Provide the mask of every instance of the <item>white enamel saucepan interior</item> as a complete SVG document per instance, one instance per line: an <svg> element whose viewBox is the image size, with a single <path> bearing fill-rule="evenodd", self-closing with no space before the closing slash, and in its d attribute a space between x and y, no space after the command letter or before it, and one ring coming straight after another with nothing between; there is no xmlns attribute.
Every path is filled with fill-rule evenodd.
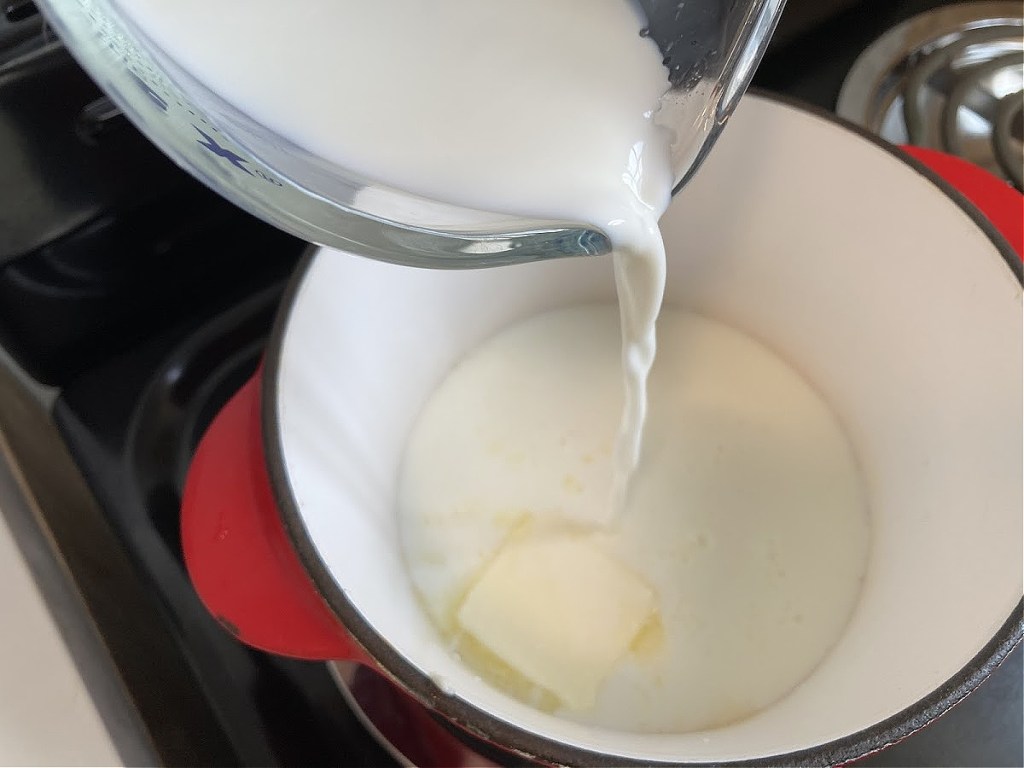
<svg viewBox="0 0 1024 768"><path fill-rule="evenodd" d="M451 656L414 597L400 554L395 512L396 480L406 438L423 403L457 360L500 328L548 308L615 297L609 259L575 259L480 271L442 272L404 268L337 253L317 254L293 294L268 365L264 424L276 494L301 555L335 612L383 667L422 700L492 741L557 762L718 762L767 759L820 762L847 759L918 727L968 691L1021 634L1022 562L1022 368L1021 287L1001 242L934 182L892 152L822 116L759 97L747 96L697 179L677 197L662 222L669 255L667 303L717 318L763 341L805 375L823 394L848 430L866 477L870 497L871 547L862 598L842 639L815 672L786 698L747 720L705 733L642 735L584 726L533 709L489 686Z"/></svg>

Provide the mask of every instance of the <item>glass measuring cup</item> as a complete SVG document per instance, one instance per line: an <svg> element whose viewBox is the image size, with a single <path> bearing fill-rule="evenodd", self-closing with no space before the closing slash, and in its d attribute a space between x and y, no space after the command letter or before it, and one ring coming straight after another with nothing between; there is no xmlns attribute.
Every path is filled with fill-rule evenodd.
<svg viewBox="0 0 1024 768"><path fill-rule="evenodd" d="M308 152L243 113L184 71L132 25L113 0L38 0L41 10L74 56L137 127L167 155L218 193L259 217L303 239L380 260L423 267L464 268L497 265L566 256L603 254L611 250L605 233L577 222L529 219L447 204L375 182ZM670 74L671 88L664 97L656 121L671 128L676 140L671 148L676 190L684 184L707 154L746 87L778 18L785 0L639 0L649 24L643 32L658 44Z"/></svg>

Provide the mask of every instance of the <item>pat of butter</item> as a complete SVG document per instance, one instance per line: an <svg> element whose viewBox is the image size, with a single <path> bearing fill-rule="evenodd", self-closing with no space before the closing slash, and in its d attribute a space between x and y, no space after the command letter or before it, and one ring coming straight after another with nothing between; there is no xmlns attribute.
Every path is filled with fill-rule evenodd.
<svg viewBox="0 0 1024 768"><path fill-rule="evenodd" d="M600 685L657 607L654 593L643 580L588 539L580 536L556 535L514 542L504 547L484 570L460 607L457 618L462 628L499 658L535 684L550 691L569 708L580 710L594 705Z"/></svg>

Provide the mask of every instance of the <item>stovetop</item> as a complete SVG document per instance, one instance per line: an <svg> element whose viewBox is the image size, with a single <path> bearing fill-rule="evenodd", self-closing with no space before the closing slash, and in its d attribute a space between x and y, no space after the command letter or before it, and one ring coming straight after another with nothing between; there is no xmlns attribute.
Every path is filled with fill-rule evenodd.
<svg viewBox="0 0 1024 768"><path fill-rule="evenodd" d="M0 343L12 355L52 417L57 448L35 462L41 467L65 448L84 481L74 503L39 503L157 757L167 765L394 765L394 759L375 742L348 707L326 665L271 656L239 644L205 612L189 583L182 561L178 511L185 472L200 435L219 408L256 368L280 295L306 245L256 221L192 181L142 140L130 125L106 116L103 97L50 37L23 1L7 3L27 20L0 23L0 170L17 150L19 176L0 174L0 203L29 188L44 204L14 212L0 204ZM887 28L940 2L871 0L792 1L753 84L832 110L847 72L860 52ZM982 688L940 721L902 744L862 761L862 765L1022 765L1021 653L1019 648ZM27 459L25 474L45 501L55 484ZM18 443L21 410L0 403L0 421ZM2 134L6 123L30 137L13 150ZM33 444L26 425L21 445Z"/></svg>

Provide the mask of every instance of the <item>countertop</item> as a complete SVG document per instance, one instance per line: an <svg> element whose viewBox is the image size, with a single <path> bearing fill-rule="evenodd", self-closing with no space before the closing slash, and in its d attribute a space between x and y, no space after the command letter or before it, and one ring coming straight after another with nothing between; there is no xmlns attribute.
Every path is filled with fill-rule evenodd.
<svg viewBox="0 0 1024 768"><path fill-rule="evenodd" d="M52 525L62 512L76 530L89 531L88 498L61 445L49 415L48 393L28 381L0 348L0 765L156 765L158 761L96 619L96 601L86 601L71 563L76 557ZM124 575L111 569L109 576Z"/></svg>
<svg viewBox="0 0 1024 768"><path fill-rule="evenodd" d="M0 513L0 602L3 619L0 629L0 738L0 765L121 765L122 761L53 618L4 517Z"/></svg>

